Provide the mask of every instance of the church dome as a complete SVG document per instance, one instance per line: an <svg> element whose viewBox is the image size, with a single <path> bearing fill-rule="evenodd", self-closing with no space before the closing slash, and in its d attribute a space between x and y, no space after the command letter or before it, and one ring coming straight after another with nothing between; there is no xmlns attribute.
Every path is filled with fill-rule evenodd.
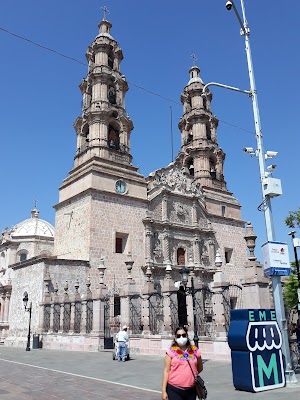
<svg viewBox="0 0 300 400"><path fill-rule="evenodd" d="M51 224L44 220L38 218L40 212L36 208L31 211L31 218L25 220L16 225L12 228L11 235L12 238L22 237L27 236L27 237L32 236L37 236L50 238L54 238L54 228Z"/></svg>

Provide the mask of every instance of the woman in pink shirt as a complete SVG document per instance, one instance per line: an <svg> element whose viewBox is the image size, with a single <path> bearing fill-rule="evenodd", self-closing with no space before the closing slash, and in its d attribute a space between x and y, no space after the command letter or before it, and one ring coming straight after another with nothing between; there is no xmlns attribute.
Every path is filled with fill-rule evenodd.
<svg viewBox="0 0 300 400"><path fill-rule="evenodd" d="M162 388L162 400L196 400L196 395L194 377L203 370L203 365L200 350L195 346L191 345L188 336L187 329L184 327L178 327L175 331L175 337L170 349L167 350L165 358Z"/></svg>

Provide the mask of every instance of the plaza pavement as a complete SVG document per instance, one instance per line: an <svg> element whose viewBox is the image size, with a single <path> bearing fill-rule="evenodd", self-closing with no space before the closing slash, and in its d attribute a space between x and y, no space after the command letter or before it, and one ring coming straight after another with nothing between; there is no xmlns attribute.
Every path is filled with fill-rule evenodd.
<svg viewBox="0 0 300 400"><path fill-rule="evenodd" d="M163 356L144 356L132 355L132 360L124 363L112 360L112 353L107 351L96 353L59 351L40 349L27 352L23 349L11 348L0 346L0 400L87 400L91 399L106 400L128 399L133 400L161 400L160 390L163 365ZM208 391L208 400L284 400L300 400L300 384L260 393L251 393L236 391L232 385L231 366L230 362L206 361L202 375L206 383ZM297 375L300 383L300 374Z"/></svg>

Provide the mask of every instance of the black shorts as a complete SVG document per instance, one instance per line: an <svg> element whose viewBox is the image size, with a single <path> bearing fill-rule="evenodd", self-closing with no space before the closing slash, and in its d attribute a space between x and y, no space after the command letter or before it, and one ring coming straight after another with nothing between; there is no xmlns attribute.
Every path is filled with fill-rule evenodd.
<svg viewBox="0 0 300 400"><path fill-rule="evenodd" d="M173 386L169 384L167 384L167 390L168 400L196 400L196 392L194 387L185 389L178 388Z"/></svg>

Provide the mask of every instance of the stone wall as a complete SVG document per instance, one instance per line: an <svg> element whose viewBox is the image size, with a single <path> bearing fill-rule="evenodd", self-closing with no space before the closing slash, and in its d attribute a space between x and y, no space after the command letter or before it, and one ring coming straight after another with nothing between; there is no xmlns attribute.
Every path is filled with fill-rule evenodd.
<svg viewBox="0 0 300 400"><path fill-rule="evenodd" d="M55 239L54 254L59 258L84 260L89 261L90 233L90 222L91 218L90 214L91 208L91 197L87 194L81 196L75 197L70 200L60 204L56 211L55 224Z"/></svg>
<svg viewBox="0 0 300 400"><path fill-rule="evenodd" d="M57 283L59 294L63 292L66 281L68 281L69 293L74 295L75 289L75 282L79 281L79 293L83 293L86 288L85 284L90 269L88 263L75 260L41 259L43 260L29 260L19 265L13 267L12 290L10 303L9 324L9 334L5 342L9 346L25 346L28 333L29 313L24 310L23 300L24 292L27 292L29 300L28 306L32 301L32 309L31 332L35 333L39 332L39 326L42 309L39 304L43 302L45 290L45 284L44 279L48 270L50 278L49 287L50 294L54 292Z"/></svg>
<svg viewBox="0 0 300 400"><path fill-rule="evenodd" d="M101 256L104 257L106 269L105 272L105 282L109 289L113 287L120 289L125 282L128 272L125 263L130 253L134 262L132 272L132 277L137 282L137 287L141 288L144 283L144 275L141 267L145 265L145 229L142 221L146 217L147 203L125 196L102 194L94 194L92 203L91 214L91 223L90 236L91 240L90 249L90 261L92 268L91 274L92 288L97 281L98 275L97 267L99 264ZM115 241L116 237L123 237L123 253L116 253Z"/></svg>
<svg viewBox="0 0 300 400"><path fill-rule="evenodd" d="M216 232L217 248L220 249L220 255L223 261L222 270L227 279L230 283L239 283L244 277L244 267L247 261L247 246L244 238L245 230L243 221L239 221L224 219L215 219L211 220L213 228ZM225 251L232 250L232 252L229 263L226 263L225 256Z"/></svg>
<svg viewBox="0 0 300 400"><path fill-rule="evenodd" d="M29 302L32 302L32 314L31 329L33 333L38 331L39 321L39 311L40 313L39 305L42 300L43 294L43 287L44 263L40 262L33 265L19 268L15 270L12 282L12 292L10 305L9 324L9 335L6 340L6 344L14 346L25 345L28 332L29 317L29 313L24 310L23 300L24 292L28 292Z"/></svg>

